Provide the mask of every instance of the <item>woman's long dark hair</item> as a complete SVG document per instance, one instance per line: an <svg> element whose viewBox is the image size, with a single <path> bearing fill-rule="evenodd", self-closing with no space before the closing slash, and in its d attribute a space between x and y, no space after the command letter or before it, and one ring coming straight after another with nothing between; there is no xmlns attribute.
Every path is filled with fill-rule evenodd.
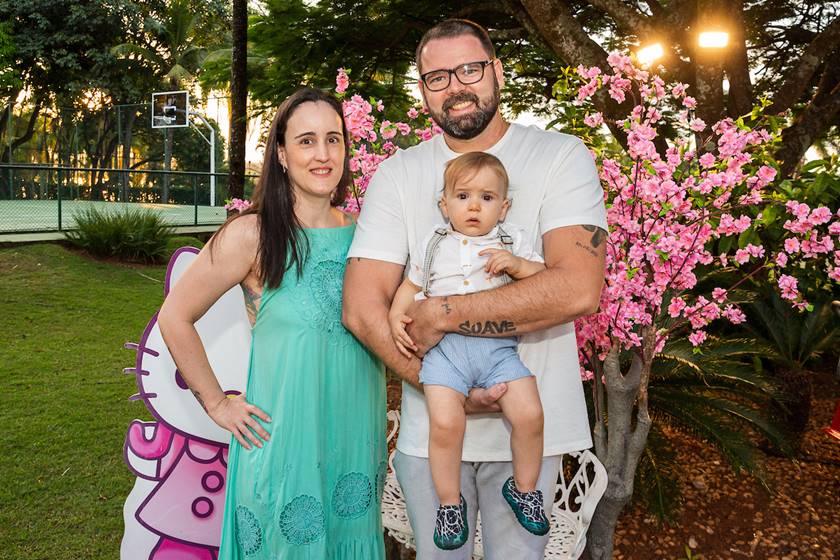
<svg viewBox="0 0 840 560"><path fill-rule="evenodd" d="M258 182L251 199L252 205L249 209L230 219L216 233L213 237L220 235L228 224L238 217L256 213L259 217L258 270L261 282L272 289L279 287L286 272L295 264L299 275L305 261L308 248L301 224L294 212L295 194L287 172L283 168L279 159L278 148L283 145L288 121L297 108L304 103L321 101L331 106L341 119L345 150L342 175L331 199L331 205L336 206L343 203L352 180L349 162L350 154L349 139L341 103L332 95L317 89L307 87L298 90L283 101L278 110L269 130L261 173Z"/></svg>

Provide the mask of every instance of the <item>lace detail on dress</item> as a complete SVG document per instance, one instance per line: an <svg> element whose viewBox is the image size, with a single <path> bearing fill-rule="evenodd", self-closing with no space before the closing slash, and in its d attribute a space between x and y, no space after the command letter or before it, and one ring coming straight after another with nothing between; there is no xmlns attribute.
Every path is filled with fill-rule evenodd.
<svg viewBox="0 0 840 560"><path fill-rule="evenodd" d="M240 505L235 510L236 539L240 547L246 556L254 554L261 549L263 542L263 536L262 529L255 514L247 507Z"/></svg>
<svg viewBox="0 0 840 560"><path fill-rule="evenodd" d="M317 311L317 319L330 333L342 328L341 321L341 304L343 279L345 267L344 263L330 260L324 260L315 264L309 274L309 291L314 300Z"/></svg>
<svg viewBox="0 0 840 560"><path fill-rule="evenodd" d="M343 244L330 243L316 235L310 237L310 248L298 287L299 302L296 307L310 327L326 333L325 339L332 345L346 345L352 342L352 335L342 326L341 319L342 291L347 247Z"/></svg>
<svg viewBox="0 0 840 560"><path fill-rule="evenodd" d="M357 472L351 472L344 475L337 481L333 494L333 509L338 516L347 519L359 517L367 510L371 503L372 497L372 486L369 478L364 474Z"/></svg>
<svg viewBox="0 0 840 560"><path fill-rule="evenodd" d="M300 495L284 506L279 521L279 525L284 536L291 544L304 545L317 541L325 535L325 513L321 502L314 497L307 495Z"/></svg>

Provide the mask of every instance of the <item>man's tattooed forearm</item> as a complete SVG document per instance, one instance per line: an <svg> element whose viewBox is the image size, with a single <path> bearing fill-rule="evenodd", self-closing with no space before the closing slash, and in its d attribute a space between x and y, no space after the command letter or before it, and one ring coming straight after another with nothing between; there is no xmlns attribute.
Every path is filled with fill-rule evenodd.
<svg viewBox="0 0 840 560"><path fill-rule="evenodd" d="M498 322L494 321L476 322L465 321L459 325L459 333L466 335L499 334L516 332L516 327L514 323L510 321L505 320Z"/></svg>
<svg viewBox="0 0 840 560"><path fill-rule="evenodd" d="M444 297L441 306L444 311L447 315L451 313L451 307L448 302L448 297Z"/></svg>
<svg viewBox="0 0 840 560"><path fill-rule="evenodd" d="M603 243L607 236L607 233L603 229L596 226L590 225L584 225L582 226L585 230L593 233L592 237L590 241L592 247L596 248L602 243Z"/></svg>

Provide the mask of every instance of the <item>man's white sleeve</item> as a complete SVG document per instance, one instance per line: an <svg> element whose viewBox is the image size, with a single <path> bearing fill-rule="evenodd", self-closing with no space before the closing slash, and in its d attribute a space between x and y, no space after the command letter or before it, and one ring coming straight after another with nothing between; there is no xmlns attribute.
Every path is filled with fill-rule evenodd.
<svg viewBox="0 0 840 560"><path fill-rule="evenodd" d="M528 239L525 233L521 228L516 228L512 236L514 240L512 252L515 256L534 262L544 263L543 257L535 249Z"/></svg>
<svg viewBox="0 0 840 560"><path fill-rule="evenodd" d="M592 155L580 139L572 138L570 147L559 152L549 171L544 199L540 213L540 235L556 228L573 225L594 225L607 231L606 211L604 203L604 195Z"/></svg>
<svg viewBox="0 0 840 560"><path fill-rule="evenodd" d="M348 253L347 258L365 258L384 261L405 265L409 252L407 238L406 223L404 217L402 199L396 182L383 164L375 173L366 191L362 209L357 224L353 241Z"/></svg>

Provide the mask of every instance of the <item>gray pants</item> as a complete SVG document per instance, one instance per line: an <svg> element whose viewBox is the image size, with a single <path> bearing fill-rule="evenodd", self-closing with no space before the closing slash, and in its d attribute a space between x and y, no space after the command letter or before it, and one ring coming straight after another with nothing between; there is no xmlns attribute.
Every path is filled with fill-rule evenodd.
<svg viewBox="0 0 840 560"><path fill-rule="evenodd" d="M513 512L501 494L503 483L513 474L511 462L461 462L461 492L467 504L469 529L474 536L478 509L482 514L482 534L485 559L490 560L539 560L543 558L548 536L539 537L528 532L518 523ZM472 538L460 549L449 551L439 549L433 542L436 513L439 503L431 476L428 459L406 455L397 451L394 458L394 466L406 503L408 516L414 533L418 560L468 560L472 558L473 546ZM537 486L543 492L546 515L550 518L556 484L562 456L551 456L543 459Z"/></svg>

